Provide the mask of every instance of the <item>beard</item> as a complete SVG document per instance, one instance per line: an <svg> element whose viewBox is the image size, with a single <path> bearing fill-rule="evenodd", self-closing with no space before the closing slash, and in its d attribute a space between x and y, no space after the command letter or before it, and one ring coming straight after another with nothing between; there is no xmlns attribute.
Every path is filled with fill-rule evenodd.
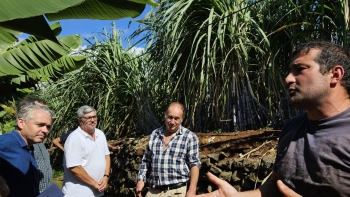
<svg viewBox="0 0 350 197"><path fill-rule="evenodd" d="M289 97L289 104L299 109L303 109L307 102L303 99L301 98L299 98L295 96L291 97Z"/></svg>
<svg viewBox="0 0 350 197"><path fill-rule="evenodd" d="M289 104L299 109L308 109L308 108L322 104L321 100L324 98L327 93L325 90L318 89L320 90L308 90L303 93L299 91L296 91L293 95L289 95Z"/></svg>

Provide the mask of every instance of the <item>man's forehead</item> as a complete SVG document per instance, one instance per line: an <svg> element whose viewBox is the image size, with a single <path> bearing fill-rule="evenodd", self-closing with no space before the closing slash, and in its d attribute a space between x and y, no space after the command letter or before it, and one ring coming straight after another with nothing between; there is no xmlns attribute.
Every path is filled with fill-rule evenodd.
<svg viewBox="0 0 350 197"><path fill-rule="evenodd" d="M96 115L96 111L91 111L91 112L84 114L84 116Z"/></svg>
<svg viewBox="0 0 350 197"><path fill-rule="evenodd" d="M49 125L50 127L52 120L51 118L47 121L40 119L31 119L32 123L34 124Z"/></svg>
<svg viewBox="0 0 350 197"><path fill-rule="evenodd" d="M320 54L321 50L316 48L310 48L312 49L302 51L294 55L294 57L293 57L291 62L289 66L290 66L291 69L291 67L300 65L300 61L299 63L300 58L304 58L302 57L308 56L312 58L313 59L318 55Z"/></svg>
<svg viewBox="0 0 350 197"><path fill-rule="evenodd" d="M169 116L174 117L181 117L181 114L175 114L168 113L165 115Z"/></svg>
<svg viewBox="0 0 350 197"><path fill-rule="evenodd" d="M49 114L44 111L43 111L39 109L35 109L34 113L30 116L29 117L28 121L30 121L34 123L35 124L39 124L43 123L47 124L51 124L52 118Z"/></svg>

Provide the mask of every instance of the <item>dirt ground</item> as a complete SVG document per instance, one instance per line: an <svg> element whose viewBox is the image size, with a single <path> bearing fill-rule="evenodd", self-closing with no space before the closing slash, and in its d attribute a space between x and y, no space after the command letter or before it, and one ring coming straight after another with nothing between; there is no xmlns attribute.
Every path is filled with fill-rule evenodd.
<svg viewBox="0 0 350 197"><path fill-rule="evenodd" d="M226 155L228 159L231 158L247 157L248 156L252 158L256 157L260 157L263 155L275 154L275 151L269 151L276 148L278 143L278 137L280 133L280 130L271 130L268 129L264 130L253 130L236 132L217 134L219 133L196 133L199 139L200 143L200 151L201 155L206 155L210 153L218 152L222 152Z"/></svg>

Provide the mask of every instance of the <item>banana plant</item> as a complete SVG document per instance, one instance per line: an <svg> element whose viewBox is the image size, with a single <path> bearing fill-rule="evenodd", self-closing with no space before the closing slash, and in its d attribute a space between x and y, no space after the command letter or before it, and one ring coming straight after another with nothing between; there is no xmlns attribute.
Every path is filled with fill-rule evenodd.
<svg viewBox="0 0 350 197"><path fill-rule="evenodd" d="M31 91L37 86L38 82L52 81L56 80L65 73L78 69L84 65L86 60L85 55L84 57L70 54L82 44L82 39L77 35L64 36L57 39L57 43L50 40L31 35L26 39L20 42L15 42L18 40L16 36L20 35L18 32L0 27L0 31L8 33L4 36L0 36L1 43L0 48L0 86L2 86L2 97L0 101L4 102L12 98L21 97ZM51 24L51 28L55 36L59 35L62 29L58 22Z"/></svg>
<svg viewBox="0 0 350 197"><path fill-rule="evenodd" d="M10 29L38 36L55 41L56 39L49 26L45 18L51 21L66 19L91 19L108 20L119 19L129 17L133 18L139 16L145 8L146 4L157 6L158 4L152 0L117 0L119 1L111 0L72 0L68 1L64 0L31 0L27 1L19 0L1 0L0 3L1 10L0 15L0 26Z"/></svg>
<svg viewBox="0 0 350 197"><path fill-rule="evenodd" d="M79 47L82 43L82 39L77 35L64 36L57 39L57 43L50 40L31 35L26 39L18 43L15 35L19 35L19 33L11 30L6 30L5 28L1 28L2 32L6 32L9 36L3 37L0 36L0 40L4 41L0 46L1 51L0 56L0 76L8 75L17 76L23 80L23 75L35 80L44 80L51 76L56 76L59 72L63 74L64 73L80 67L85 63L85 56L74 56L68 55L75 49ZM58 22L51 24L52 31L56 37L62 30Z"/></svg>
<svg viewBox="0 0 350 197"><path fill-rule="evenodd" d="M0 52L2 52L0 58L0 77L6 75L16 75L29 74L31 78L36 74L35 78L46 77L52 77L53 72L61 72L63 67L66 70L78 66L72 64L79 62L80 64L84 62L84 58L80 57L67 57L67 48L72 43L63 42L62 39L57 39L57 32L53 31L50 27L47 20L54 21L64 19L92 19L107 20L118 19L128 17L136 17L141 14L147 4L157 6L158 4L152 0L73 0L69 1L63 0L32 0L28 1L16 0L1 0L0 3L1 10L0 15ZM18 41L17 36L22 32L35 36L34 42L28 42L23 45L13 45ZM68 38L72 41L81 39L75 36L77 38Z"/></svg>

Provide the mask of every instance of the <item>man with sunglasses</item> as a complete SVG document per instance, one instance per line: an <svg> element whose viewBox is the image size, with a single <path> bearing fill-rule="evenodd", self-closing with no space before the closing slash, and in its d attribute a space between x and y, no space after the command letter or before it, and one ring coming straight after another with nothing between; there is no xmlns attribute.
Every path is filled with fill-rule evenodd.
<svg viewBox="0 0 350 197"><path fill-rule="evenodd" d="M96 128L98 121L96 110L92 107L86 105L79 108L77 112L79 125L77 129L70 134L64 145L64 153L65 157L64 166L64 185L62 190L65 194L65 197L69 197L82 196L87 197L102 196L104 195L104 191L107 187L110 170L110 153L107 144L106 138L103 132Z"/></svg>

